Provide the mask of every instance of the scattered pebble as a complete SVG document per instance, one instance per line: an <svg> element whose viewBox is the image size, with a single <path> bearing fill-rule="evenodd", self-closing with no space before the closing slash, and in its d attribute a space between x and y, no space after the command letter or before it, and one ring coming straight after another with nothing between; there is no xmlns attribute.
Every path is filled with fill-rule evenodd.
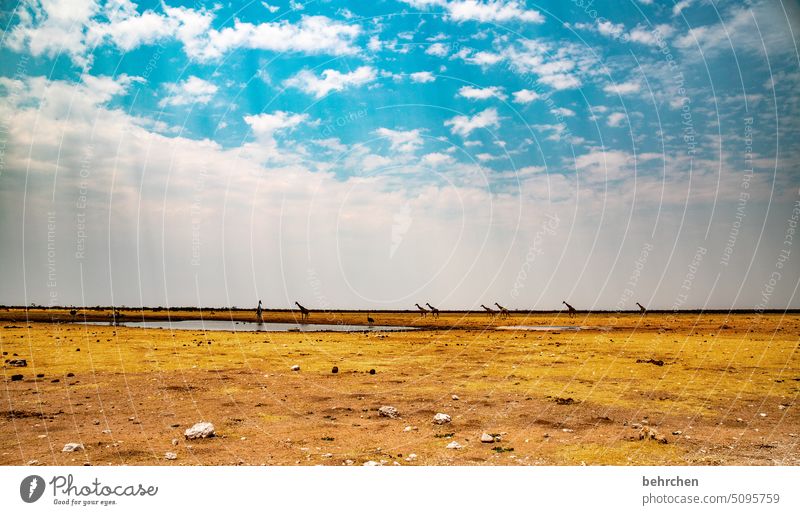
<svg viewBox="0 0 800 515"><path fill-rule="evenodd" d="M759 416L761 417L765 417L768 415L765 413L760 413Z"/></svg>
<svg viewBox="0 0 800 515"><path fill-rule="evenodd" d="M574 431L573 429L565 428L564 429L563 427L562 432L569 433L573 433Z"/></svg>
<svg viewBox="0 0 800 515"><path fill-rule="evenodd" d="M215 429L213 425L209 422L199 422L194 425L190 428L186 430L184 434L186 439L190 440L195 439L212 437L215 436Z"/></svg>
<svg viewBox="0 0 800 515"><path fill-rule="evenodd" d="M416 426L407 426L402 430L405 432L409 432L414 431L418 429Z"/></svg>
<svg viewBox="0 0 800 515"><path fill-rule="evenodd" d="M363 463L363 466L382 466L382 464L372 460Z"/></svg>
<svg viewBox="0 0 800 515"><path fill-rule="evenodd" d="M453 441L446 445L447 450L448 449L461 449L462 447L457 441Z"/></svg>
<svg viewBox="0 0 800 515"><path fill-rule="evenodd" d="M177 459L177 454L172 452L166 452L165 455L165 459L169 460L173 460Z"/></svg>
<svg viewBox="0 0 800 515"><path fill-rule="evenodd" d="M336 374L340 371L339 370L338 366L333 366L331 372L332 374Z"/></svg>
<svg viewBox="0 0 800 515"><path fill-rule="evenodd" d="M63 447L62 452L73 452L85 450L83 444L79 443L68 443Z"/></svg>
<svg viewBox="0 0 800 515"><path fill-rule="evenodd" d="M672 435L678 436L682 434L682 431L678 430L672 432Z"/></svg>
<svg viewBox="0 0 800 515"><path fill-rule="evenodd" d="M34 459L27 462L27 465L30 466L37 465L39 461Z"/></svg>
<svg viewBox="0 0 800 515"><path fill-rule="evenodd" d="M179 440L177 438L173 438L171 442L173 446L177 446L179 444Z"/></svg>
<svg viewBox="0 0 800 515"><path fill-rule="evenodd" d="M93 425L98 425L100 424L100 420L96 419L93 420Z"/></svg>
<svg viewBox="0 0 800 515"><path fill-rule="evenodd" d="M293 365L291 368L292 371L300 371L300 366L298 365Z"/></svg>
<svg viewBox="0 0 800 515"><path fill-rule="evenodd" d="M412 453L408 455L405 460L406 461L410 462L411 461L415 461L417 457L418 456L414 453Z"/></svg>
<svg viewBox="0 0 800 515"><path fill-rule="evenodd" d="M11 376L11 381L20 381L22 380L24 376L21 374L15 374Z"/></svg>
<svg viewBox="0 0 800 515"><path fill-rule="evenodd" d="M451 396L452 400L456 401L459 400L459 396L455 394L454 394Z"/></svg>
<svg viewBox="0 0 800 515"><path fill-rule="evenodd" d="M667 438L648 426L644 426L640 431L639 436L639 440L647 440L649 439L657 441L660 443L667 444Z"/></svg>
<svg viewBox="0 0 800 515"><path fill-rule="evenodd" d="M451 423L451 419L450 415L443 413L437 413L433 418L433 423L438 425L442 425Z"/></svg>
<svg viewBox="0 0 800 515"><path fill-rule="evenodd" d="M374 375L376 374L376 370L374 369L370 369L369 372L370 375Z"/></svg>

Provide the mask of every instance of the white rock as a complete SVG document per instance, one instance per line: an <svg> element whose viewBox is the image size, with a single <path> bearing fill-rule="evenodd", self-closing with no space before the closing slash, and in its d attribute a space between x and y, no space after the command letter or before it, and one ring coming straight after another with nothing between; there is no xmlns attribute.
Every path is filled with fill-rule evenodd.
<svg viewBox="0 0 800 515"><path fill-rule="evenodd" d="M452 442L451 442L445 447L448 449L461 449L462 447L458 442L454 441Z"/></svg>
<svg viewBox="0 0 800 515"><path fill-rule="evenodd" d="M27 462L27 465L31 466L36 465L38 464L38 460L36 460L34 459Z"/></svg>
<svg viewBox="0 0 800 515"><path fill-rule="evenodd" d="M417 457L418 456L414 453L412 453L408 455L407 458L408 461L412 461L416 459Z"/></svg>
<svg viewBox="0 0 800 515"><path fill-rule="evenodd" d="M81 451L85 450L83 444L79 443L68 443L63 447L62 452L72 452Z"/></svg>
<svg viewBox="0 0 800 515"><path fill-rule="evenodd" d="M166 452L165 454L165 458L168 460L173 460L177 459L177 454L172 452Z"/></svg>
<svg viewBox="0 0 800 515"><path fill-rule="evenodd" d="M193 439L206 438L214 436L215 432L215 429L212 423L208 422L199 422L194 425L190 428L186 430L184 434L186 439L192 440Z"/></svg>
<svg viewBox="0 0 800 515"><path fill-rule="evenodd" d="M345 459L345 464L348 465L353 465L355 461L348 459L346 461Z"/></svg>
<svg viewBox="0 0 800 515"><path fill-rule="evenodd" d="M379 416L386 417L394 419L399 418L399 412L395 407L391 406L383 406L378 409Z"/></svg>
<svg viewBox="0 0 800 515"><path fill-rule="evenodd" d="M562 431L566 433L571 433L575 431L572 429L567 428L563 428Z"/></svg>
<svg viewBox="0 0 800 515"><path fill-rule="evenodd" d="M300 366L298 365L293 365L291 368L292 371L298 371L300 370Z"/></svg>
<svg viewBox="0 0 800 515"><path fill-rule="evenodd" d="M433 423L439 425L448 424L452 421L450 415L442 413L437 413L433 418Z"/></svg>
<svg viewBox="0 0 800 515"><path fill-rule="evenodd" d="M455 394L454 394L451 396L452 400L456 401L459 400L459 396Z"/></svg>
<svg viewBox="0 0 800 515"><path fill-rule="evenodd" d="M173 446L177 446L179 443L179 441L176 437L174 440L173 438L171 442Z"/></svg>
<svg viewBox="0 0 800 515"><path fill-rule="evenodd" d="M495 438L491 435L487 433L483 433L480 438L481 443L493 443L495 442Z"/></svg>
<svg viewBox="0 0 800 515"><path fill-rule="evenodd" d="M766 417L768 415L765 413L760 413L759 415L762 417Z"/></svg>
<svg viewBox="0 0 800 515"><path fill-rule="evenodd" d="M405 432L410 432L416 430L417 428L413 426L407 426L402 430Z"/></svg>
<svg viewBox="0 0 800 515"><path fill-rule="evenodd" d="M363 466L382 466L382 464L371 460L364 463Z"/></svg>

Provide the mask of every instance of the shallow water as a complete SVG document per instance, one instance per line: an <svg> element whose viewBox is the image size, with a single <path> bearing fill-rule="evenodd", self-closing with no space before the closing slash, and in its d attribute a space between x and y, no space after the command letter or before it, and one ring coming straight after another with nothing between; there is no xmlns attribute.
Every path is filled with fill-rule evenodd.
<svg viewBox="0 0 800 515"><path fill-rule="evenodd" d="M138 328L155 329L227 331L257 332L261 331L276 332L352 332L375 331L405 331L414 330L418 328L401 326L378 326L335 324L315 324L273 323L239 322L224 320L196 320L166 321L127 321L119 323L118 326ZM88 322L74 322L89 325L110 325L109 322Z"/></svg>
<svg viewBox="0 0 800 515"><path fill-rule="evenodd" d="M586 326L534 326L516 325L514 326L499 326L495 329L502 330L515 330L538 331L576 331L588 329L599 329Z"/></svg>

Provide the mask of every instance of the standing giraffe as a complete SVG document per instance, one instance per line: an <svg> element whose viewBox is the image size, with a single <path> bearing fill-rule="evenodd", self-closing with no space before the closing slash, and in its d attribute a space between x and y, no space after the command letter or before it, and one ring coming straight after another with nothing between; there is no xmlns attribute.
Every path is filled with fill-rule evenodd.
<svg viewBox="0 0 800 515"><path fill-rule="evenodd" d="M572 306L564 301L561 302L567 307L569 316L571 318L576 315L577 310Z"/></svg>
<svg viewBox="0 0 800 515"><path fill-rule="evenodd" d="M438 318L439 314L439 310L428 303L426 303L426 304L430 310L434 318Z"/></svg>
<svg viewBox="0 0 800 515"><path fill-rule="evenodd" d="M421 314L422 317L426 317L428 312L428 311L417 303L415 305L419 310Z"/></svg>
<svg viewBox="0 0 800 515"><path fill-rule="evenodd" d="M639 303L637 301L636 304L639 307L641 315L642 315L646 316L647 312L647 309Z"/></svg>
<svg viewBox="0 0 800 515"><path fill-rule="evenodd" d="M295 301L295 303L298 307L301 312L301 321L306 320L309 318L310 312L309 310Z"/></svg>
<svg viewBox="0 0 800 515"><path fill-rule="evenodd" d="M496 302L495 304L499 309L501 318L507 318L511 315L510 314L509 310L504 307L500 305Z"/></svg>
<svg viewBox="0 0 800 515"><path fill-rule="evenodd" d="M263 323L263 315L262 302L263 301L259 300L257 310L257 317L258 323Z"/></svg>
<svg viewBox="0 0 800 515"><path fill-rule="evenodd" d="M481 303L481 307L486 311L488 316L493 317L495 314L495 310L482 304Z"/></svg>

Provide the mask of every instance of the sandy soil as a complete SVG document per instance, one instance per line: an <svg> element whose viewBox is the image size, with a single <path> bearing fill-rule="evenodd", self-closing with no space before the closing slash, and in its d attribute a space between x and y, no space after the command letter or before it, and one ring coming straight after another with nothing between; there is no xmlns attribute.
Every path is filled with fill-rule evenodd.
<svg viewBox="0 0 800 515"><path fill-rule="evenodd" d="M412 313L372 313L377 324L421 326L419 331L375 333L249 333L153 330L63 323L74 318L66 311L0 311L0 347L4 360L26 359L27 367L4 366L0 402L0 465L25 465L33 460L40 465L203 464L359 465L370 460L388 465L683 464L800 465L800 352L800 315L580 314L572 320L563 314L514 315L506 320L491 319L482 314L447 313L435 320ZM543 332L498 330L499 325L580 325L603 329ZM312 323L366 323L366 313L312 313ZM187 441L183 431L198 421L210 421L216 426L216 438ZM252 312L203 311L203 317L254 321ZM165 317L165 312L125 311L125 320ZM267 312L266 321L292 321L294 312ZM378 407L394 405L401 418L380 417ZM440 411L452 416L451 424L434 425L431 418ZM86 311L88 318L107 321L110 311ZM84 451L61 452L67 442L83 443ZM483 432L500 435L500 442L480 443ZM171 313L173 319L198 318L199 312ZM640 441L641 425L667 443L648 437ZM177 453L177 460L165 460L166 452ZM455 440L461 449L445 447Z"/></svg>

